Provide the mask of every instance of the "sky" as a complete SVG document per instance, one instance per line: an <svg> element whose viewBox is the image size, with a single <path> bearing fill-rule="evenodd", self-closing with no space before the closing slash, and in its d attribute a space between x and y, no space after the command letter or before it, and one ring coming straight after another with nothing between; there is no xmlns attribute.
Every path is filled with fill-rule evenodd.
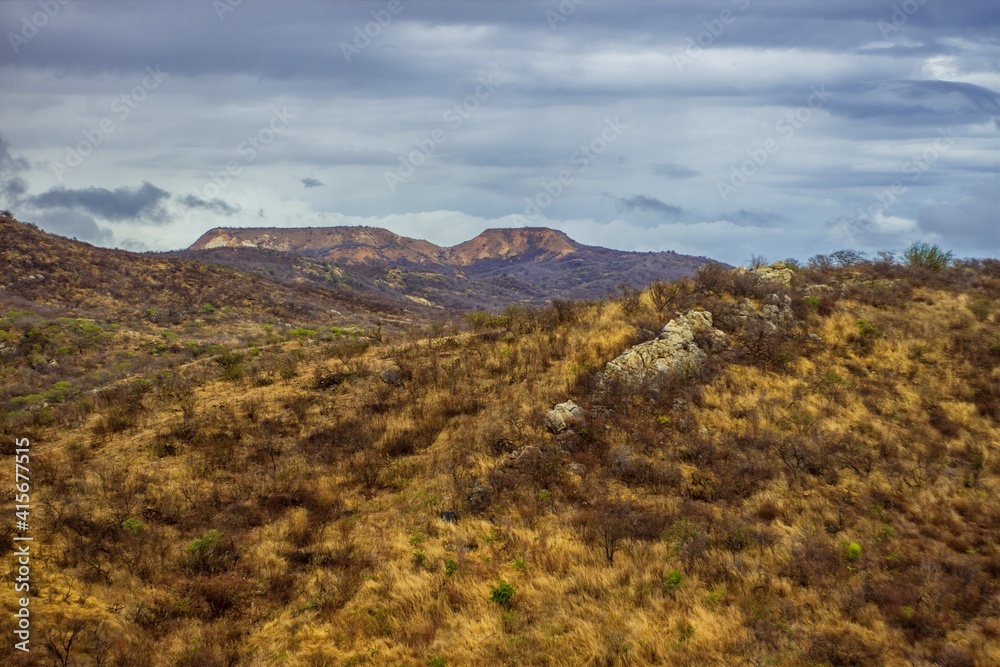
<svg viewBox="0 0 1000 667"><path fill-rule="evenodd" d="M846 247L872 253L924 239L964 257L1000 256L1000 3L995 0L740 0L651 2L588 0L410 0L281 2L265 0L117 1L35 0L0 2L0 205L46 230L104 246L153 251L187 247L211 227L371 225L443 245L457 244L491 227L545 226L562 230L580 242L626 250L673 250L739 264L755 256L804 259Z"/></svg>

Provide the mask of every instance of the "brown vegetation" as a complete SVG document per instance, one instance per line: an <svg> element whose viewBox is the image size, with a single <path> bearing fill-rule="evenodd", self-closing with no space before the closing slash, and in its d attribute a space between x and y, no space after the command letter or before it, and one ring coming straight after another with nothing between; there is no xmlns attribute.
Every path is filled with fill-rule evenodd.
<svg viewBox="0 0 1000 667"><path fill-rule="evenodd" d="M166 354L166 366L125 371L94 392L15 404L24 395L8 391L4 459L11 463L10 436L31 434L34 501L32 531L42 555L34 564L36 651L16 664L134 665L804 665L992 665L1000 660L1000 343L1000 264L988 259L933 271L879 262L813 262L783 287L717 268L610 303L559 302L540 310L518 308L403 335L292 333L208 351ZM689 378L647 386L608 381L603 365L679 311L693 307L708 309L733 343ZM49 380L101 353L101 366L129 347L130 327L87 334L69 322L32 332L7 314L4 372L17 374L35 345L68 347ZM759 305L774 292L789 296L799 324L767 331L738 310L744 298ZM543 427L544 413L569 397L584 408L587 424L558 434ZM0 634L11 636L12 595L5 586Z"/></svg>

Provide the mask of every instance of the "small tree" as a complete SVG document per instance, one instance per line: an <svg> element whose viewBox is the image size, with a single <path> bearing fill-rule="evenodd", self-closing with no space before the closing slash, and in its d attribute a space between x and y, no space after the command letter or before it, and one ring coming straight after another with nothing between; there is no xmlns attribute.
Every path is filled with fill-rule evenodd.
<svg viewBox="0 0 1000 667"><path fill-rule="evenodd" d="M650 284L648 291L655 308L660 312L664 312L671 303L680 295L681 289L679 284L675 282L665 282L657 280Z"/></svg>
<svg viewBox="0 0 1000 667"><path fill-rule="evenodd" d="M950 265L954 257L954 253L941 250L939 246L920 241L913 243L903 251L903 260L906 265L913 267L923 268L935 271L943 269Z"/></svg>

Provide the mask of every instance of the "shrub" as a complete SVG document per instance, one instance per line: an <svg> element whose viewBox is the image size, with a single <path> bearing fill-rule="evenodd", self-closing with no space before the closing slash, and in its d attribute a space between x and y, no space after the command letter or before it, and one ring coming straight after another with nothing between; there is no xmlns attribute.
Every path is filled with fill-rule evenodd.
<svg viewBox="0 0 1000 667"><path fill-rule="evenodd" d="M823 630L812 638L804 654L804 658L811 664L835 665L849 667L880 664L882 655L878 647L867 643L862 636L846 630Z"/></svg>
<svg viewBox="0 0 1000 667"><path fill-rule="evenodd" d="M866 260L865 253L859 251L848 249L832 252L829 257L837 268L850 268L859 264Z"/></svg>
<svg viewBox="0 0 1000 667"><path fill-rule="evenodd" d="M653 304L657 311L663 312L678 298L681 293L681 285L675 282L665 282L657 280L649 285L648 291Z"/></svg>
<svg viewBox="0 0 1000 667"><path fill-rule="evenodd" d="M720 296L732 289L732 275L728 269L722 264L717 262L710 262L698 268L696 272L695 281L703 290Z"/></svg>
<svg viewBox="0 0 1000 667"><path fill-rule="evenodd" d="M859 319L856 323L857 333L848 335L848 341L856 346L859 352L866 354L870 353L874 348L875 342L884 335L882 331L865 319Z"/></svg>
<svg viewBox="0 0 1000 667"><path fill-rule="evenodd" d="M973 300L967 306L979 322L983 322L988 318L992 310L992 303L990 299L981 297Z"/></svg>
<svg viewBox="0 0 1000 667"><path fill-rule="evenodd" d="M186 549L188 553L197 556L205 554L212 550L218 543L221 537L221 532L216 529L211 529L202 537L193 541Z"/></svg>
<svg viewBox="0 0 1000 667"><path fill-rule="evenodd" d="M662 583L662 587L665 592L672 594L679 590L683 582L683 576L679 569L670 571Z"/></svg>
<svg viewBox="0 0 1000 667"><path fill-rule="evenodd" d="M501 580L496 587L491 590L490 599L493 602L504 607L509 607L516 591L513 585L505 581Z"/></svg>
<svg viewBox="0 0 1000 667"><path fill-rule="evenodd" d="M844 551L845 559L851 562L855 562L860 558L862 550L861 545L856 542L850 542L845 547Z"/></svg>
<svg viewBox="0 0 1000 667"><path fill-rule="evenodd" d="M457 572L458 568L457 562L453 559L450 558L445 561L445 570L446 576L453 576Z"/></svg>
<svg viewBox="0 0 1000 667"><path fill-rule="evenodd" d="M133 518L128 518L120 523L123 528L133 533L140 533L144 526L143 522L137 519Z"/></svg>
<svg viewBox="0 0 1000 667"><path fill-rule="evenodd" d="M224 351L213 360L222 368L223 377L228 380L235 382L243 377L245 372L244 362L244 358L242 354L230 351Z"/></svg>
<svg viewBox="0 0 1000 667"><path fill-rule="evenodd" d="M654 540L660 538L665 526L662 515L628 501L600 500L590 509L578 515L577 522L582 531L584 540L601 548L609 564L613 563L615 554L628 540Z"/></svg>
<svg viewBox="0 0 1000 667"><path fill-rule="evenodd" d="M903 261L908 266L938 271L950 265L954 257L954 253L943 251L936 245L918 241L913 243L903 251Z"/></svg>

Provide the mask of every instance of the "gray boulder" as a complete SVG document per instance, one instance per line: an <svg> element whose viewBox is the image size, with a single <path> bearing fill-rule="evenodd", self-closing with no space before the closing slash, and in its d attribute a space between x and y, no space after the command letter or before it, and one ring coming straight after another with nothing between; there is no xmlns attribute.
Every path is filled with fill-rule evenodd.
<svg viewBox="0 0 1000 667"><path fill-rule="evenodd" d="M683 375L695 371L705 363L708 351L721 351L729 348L728 338L724 332L714 328L712 314L707 311L689 310L684 315L679 315L670 321L655 340L634 346L607 364L605 373L610 377L630 381L640 381L674 375ZM707 349L702 349L695 341L696 336Z"/></svg>
<svg viewBox="0 0 1000 667"><path fill-rule="evenodd" d="M583 410L574 401L566 401L566 402L558 404L546 415L544 423L546 428L551 432L557 434L581 426L585 424L585 418Z"/></svg>

